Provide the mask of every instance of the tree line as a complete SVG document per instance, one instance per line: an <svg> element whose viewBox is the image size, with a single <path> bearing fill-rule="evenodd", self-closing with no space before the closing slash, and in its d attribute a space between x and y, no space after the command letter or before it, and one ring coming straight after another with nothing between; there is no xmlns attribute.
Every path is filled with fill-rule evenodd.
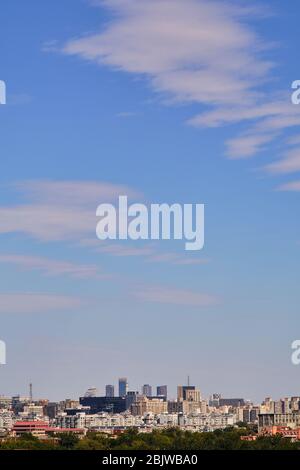
<svg viewBox="0 0 300 470"><path fill-rule="evenodd" d="M64 433L57 436L51 436L46 440L41 440L30 434L25 434L20 437L3 439L0 443L0 450L112 450L167 450L171 451L180 450L280 450L300 450L300 442L292 442L288 439L279 436L258 436L256 441L247 441L241 440L241 436L251 433L249 429L240 427L241 428L228 428L224 430L217 430L213 432L196 432L184 431L177 428L162 430L154 430L150 433L140 433L134 429L130 429L119 435L113 436L98 432L88 432L86 436L81 439L77 436L71 433Z"/></svg>

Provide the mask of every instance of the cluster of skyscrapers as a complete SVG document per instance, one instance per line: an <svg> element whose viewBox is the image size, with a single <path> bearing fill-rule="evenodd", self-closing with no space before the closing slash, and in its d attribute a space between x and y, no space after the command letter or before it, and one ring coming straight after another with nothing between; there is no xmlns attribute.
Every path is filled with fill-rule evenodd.
<svg viewBox="0 0 300 470"><path fill-rule="evenodd" d="M112 412L121 413L128 410L135 414L139 414L146 410L165 411L166 409L168 391L167 389L167 385L160 385L156 387L156 395L153 395L152 385L148 384L144 384L141 388L141 391L135 390L129 390L128 379L125 377L120 377L118 383L118 394L115 393L115 386L110 384L105 386L105 396L99 396L97 389L93 388L88 389L84 396L80 398L80 405L84 407L88 407L94 412Z"/></svg>
<svg viewBox="0 0 300 470"><path fill-rule="evenodd" d="M129 391L128 381L127 377L120 377L118 384L118 397L126 397ZM115 385L105 385L105 396L109 398L115 397ZM156 387L156 396L162 396L167 398L167 385L161 385ZM144 384L141 389L141 393L147 397L152 397L152 386L149 384ZM88 390L94 390L96 393L96 389L90 389Z"/></svg>

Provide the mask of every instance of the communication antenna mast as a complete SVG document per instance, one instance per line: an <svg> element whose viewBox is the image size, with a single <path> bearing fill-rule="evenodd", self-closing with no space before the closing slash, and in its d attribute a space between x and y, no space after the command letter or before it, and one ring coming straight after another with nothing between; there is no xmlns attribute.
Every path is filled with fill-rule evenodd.
<svg viewBox="0 0 300 470"><path fill-rule="evenodd" d="M30 402L34 401L33 400L33 390L32 383L29 384L29 388Z"/></svg>

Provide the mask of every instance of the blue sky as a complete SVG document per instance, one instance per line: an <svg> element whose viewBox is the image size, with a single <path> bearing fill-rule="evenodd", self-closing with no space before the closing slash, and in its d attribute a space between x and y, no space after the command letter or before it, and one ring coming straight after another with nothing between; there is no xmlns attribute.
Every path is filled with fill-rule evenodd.
<svg viewBox="0 0 300 470"><path fill-rule="evenodd" d="M56 399L79 396L91 385L101 389L126 374L132 390L145 383L168 383L174 396L176 385L185 381L187 374L206 396L214 392L260 400L266 395L277 397L298 394L299 369L291 364L291 342L298 337L300 235L298 209L300 185L300 107L291 104L291 83L300 77L297 55L299 7L291 0L258 2L250 7L244 2L185 0L108 0L104 1L72 0L49 2L9 0L1 6L0 53L0 77L7 85L7 106L0 106L1 169L0 202L0 338L7 342L8 364L1 368L0 394L26 393L29 381L33 382L35 396ZM205 248L200 252L186 253L182 242L100 242L95 235L97 204L114 201L120 193L129 195L132 200L154 202L204 203L206 207Z"/></svg>

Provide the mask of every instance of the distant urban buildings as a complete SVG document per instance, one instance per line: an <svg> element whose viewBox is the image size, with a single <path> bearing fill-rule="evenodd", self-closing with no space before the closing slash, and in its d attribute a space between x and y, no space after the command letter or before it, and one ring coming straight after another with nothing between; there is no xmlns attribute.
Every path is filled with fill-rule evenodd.
<svg viewBox="0 0 300 470"><path fill-rule="evenodd" d="M105 393L106 397L114 397L114 386L112 385L106 385L105 389Z"/></svg>
<svg viewBox="0 0 300 470"><path fill-rule="evenodd" d="M128 382L126 377L121 377L123 378L119 378L119 397L126 397L128 390Z"/></svg>
<svg viewBox="0 0 300 470"><path fill-rule="evenodd" d="M165 397L166 400L168 395L167 385L159 385L161 386L157 386L157 393L156 393L158 397Z"/></svg>
<svg viewBox="0 0 300 470"><path fill-rule="evenodd" d="M191 385L183 386L182 385L177 387L177 400L180 401L186 400L189 401L200 402L201 400L201 395L200 390L196 390L195 386L189 386Z"/></svg>
<svg viewBox="0 0 300 470"><path fill-rule="evenodd" d="M126 397L83 397L79 399L79 401L81 406L89 408L88 413L98 413L102 412L115 413L121 413L126 411Z"/></svg>
<svg viewBox="0 0 300 470"><path fill-rule="evenodd" d="M262 404L260 408L260 412L258 416L258 422L259 430L261 431L266 428L270 428L276 426L284 426L288 427L292 429L300 428L300 396L295 396L290 398L284 398L277 401L273 401L270 397L267 397Z"/></svg>
<svg viewBox="0 0 300 470"><path fill-rule="evenodd" d="M151 385L147 384L145 384L144 386L143 384L142 391L142 395L145 395L147 397L151 397L152 395L152 389Z"/></svg>
<svg viewBox="0 0 300 470"><path fill-rule="evenodd" d="M89 388L85 394L85 397L96 397L98 394L98 392L96 388Z"/></svg>
<svg viewBox="0 0 300 470"><path fill-rule="evenodd" d="M219 394L213 394L211 398L210 397L209 405L215 407L230 406L234 407L243 406L245 405L245 400L242 398L224 398Z"/></svg>
<svg viewBox="0 0 300 470"><path fill-rule="evenodd" d="M130 409L132 404L136 402L138 395L139 397L139 392L137 391L128 391L127 395L126 396L126 409L128 410Z"/></svg>
<svg viewBox="0 0 300 470"><path fill-rule="evenodd" d="M168 413L168 404L164 399L160 398L148 397L144 395L138 395L134 403L132 403L130 410L133 416L142 416L149 413L156 414Z"/></svg>
<svg viewBox="0 0 300 470"><path fill-rule="evenodd" d="M87 431L94 431L112 434L122 432L127 429L135 428L140 432L150 432L154 429L163 429L171 427L178 427L185 430L207 432L239 425L245 423L257 430L256 433L243 436L243 440L255 440L258 435L274 435L279 434L291 440L300 440L300 397L296 396L284 398L275 401L268 397L260 404L254 404L242 398L224 398L218 393L213 394L208 401L201 396L200 390L193 385L179 385L177 389L177 399L168 400L167 385L160 385L156 387L156 396L152 396L152 386L148 384L143 385L140 392L136 390L128 390L128 379L124 377L119 379L119 396L115 396L114 385L105 385L105 396L100 396L96 388L91 388L78 400L68 398L59 402L51 402L46 399L35 400L32 396L26 397L21 396L5 397L0 396L0 437L11 436L18 437L25 433L31 433L39 438L45 439L49 436L63 432L72 432L84 437Z"/></svg>

